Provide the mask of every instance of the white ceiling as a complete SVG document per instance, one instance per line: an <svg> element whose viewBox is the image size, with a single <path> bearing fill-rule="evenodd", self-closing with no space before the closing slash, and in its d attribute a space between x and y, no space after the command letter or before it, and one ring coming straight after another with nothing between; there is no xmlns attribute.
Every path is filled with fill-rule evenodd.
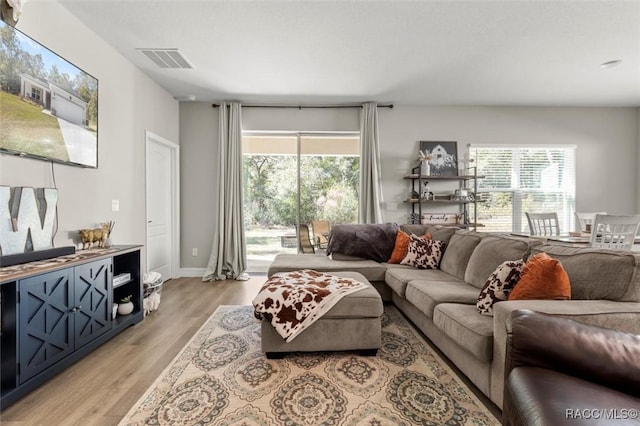
<svg viewBox="0 0 640 426"><path fill-rule="evenodd" d="M640 0L569 0L547 1L526 0L456 1L326 1L272 1L202 0L198 1L134 0L60 0L61 4L152 78L177 98L195 96L198 101L239 100L245 102L280 103L326 103L371 101L420 105L640 106ZM194 69L160 69L135 48L178 48ZM618 67L603 69L599 64L615 59L623 61Z"/></svg>

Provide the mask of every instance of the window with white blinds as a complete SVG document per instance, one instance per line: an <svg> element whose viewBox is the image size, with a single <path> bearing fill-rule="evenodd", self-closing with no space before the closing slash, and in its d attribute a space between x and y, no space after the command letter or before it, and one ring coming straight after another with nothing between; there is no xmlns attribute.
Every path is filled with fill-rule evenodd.
<svg viewBox="0 0 640 426"><path fill-rule="evenodd" d="M469 156L473 161L471 165L477 167L477 173L486 177L479 180L478 189L477 221L485 226L484 230L490 232L529 232L525 212L557 212L561 231L565 233L574 229L575 192L576 173L575 168L576 146L505 146L469 145Z"/></svg>

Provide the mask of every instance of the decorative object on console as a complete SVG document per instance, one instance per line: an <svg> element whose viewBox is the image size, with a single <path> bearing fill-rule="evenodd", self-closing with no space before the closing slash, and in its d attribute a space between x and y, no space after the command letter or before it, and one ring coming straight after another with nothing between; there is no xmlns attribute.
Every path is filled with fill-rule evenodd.
<svg viewBox="0 0 640 426"><path fill-rule="evenodd" d="M127 272L128 273L122 273L117 275L113 277L113 288L116 288L123 284L128 283L131 279L131 274Z"/></svg>
<svg viewBox="0 0 640 426"><path fill-rule="evenodd" d="M56 189L0 186L0 249L3 255L13 254L31 251L44 250L53 248L54 225L56 220L56 207L58 199L58 193Z"/></svg>
<svg viewBox="0 0 640 426"><path fill-rule="evenodd" d="M429 153L429 174L435 176L458 176L457 146L457 142L453 141L419 141L419 148L421 153Z"/></svg>
<svg viewBox="0 0 640 426"><path fill-rule="evenodd" d="M4 255L0 256L0 267L7 267L26 264L31 262L44 261L44 260L57 258L61 256L74 255L76 252L76 246L64 246L45 250L33 251L8 255Z"/></svg>
<svg viewBox="0 0 640 426"><path fill-rule="evenodd" d="M128 315L132 313L134 309L134 305L132 301L131 300L132 296L130 295L121 299L118 305L118 314L121 315Z"/></svg>
<svg viewBox="0 0 640 426"><path fill-rule="evenodd" d="M106 223L102 224L103 229L104 228L106 227L106 236L104 240L103 247L107 248L111 247L112 244L111 239L111 233L115 225L115 221L109 221Z"/></svg>
<svg viewBox="0 0 640 426"><path fill-rule="evenodd" d="M53 247L54 227L56 221L56 207L58 199L58 190L51 188L37 188L0 186L0 266L9 266L61 256L75 253L75 246L57 248Z"/></svg>
<svg viewBox="0 0 640 426"><path fill-rule="evenodd" d="M110 238L112 232L115 225L115 221L110 221L104 224L107 228L107 238Z"/></svg>
<svg viewBox="0 0 640 426"><path fill-rule="evenodd" d="M93 168L98 168L98 80L11 26L0 21L0 31L7 34L0 41L0 51L7 52L5 79L0 87L0 103L2 110L0 117L0 152L43 160ZM7 0L2 0L4 18ZM10 4L19 4L19 0L10 0ZM8 45L14 41L17 48ZM60 73L49 71L56 68Z"/></svg>
<svg viewBox="0 0 640 426"><path fill-rule="evenodd" d="M108 225L103 223L101 228L89 229L83 229L78 231L81 239L82 245L82 249L91 248L93 247L93 243L96 242L99 248L105 247L105 240L107 237L107 233Z"/></svg>

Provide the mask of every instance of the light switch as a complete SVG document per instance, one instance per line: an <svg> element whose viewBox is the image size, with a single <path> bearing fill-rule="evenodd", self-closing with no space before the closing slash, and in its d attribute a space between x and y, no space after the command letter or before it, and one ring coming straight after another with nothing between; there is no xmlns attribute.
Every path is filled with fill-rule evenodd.
<svg viewBox="0 0 640 426"><path fill-rule="evenodd" d="M115 212L119 211L119 200L112 200L111 203L111 207L113 212Z"/></svg>
<svg viewBox="0 0 640 426"><path fill-rule="evenodd" d="M197 257L198 255L198 248L192 248L192 255L193 257Z"/></svg>

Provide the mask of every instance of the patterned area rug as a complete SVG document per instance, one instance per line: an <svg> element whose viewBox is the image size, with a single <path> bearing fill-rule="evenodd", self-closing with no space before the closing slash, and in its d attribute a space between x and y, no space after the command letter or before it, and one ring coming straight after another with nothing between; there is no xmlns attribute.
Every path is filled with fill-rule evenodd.
<svg viewBox="0 0 640 426"><path fill-rule="evenodd" d="M375 357L359 356L357 352L291 354L280 360L267 360L260 348L260 324L254 319L252 306L221 306L123 419L121 425L295 425L315 426L320 425L499 425L498 421L428 345L394 306L386 306L383 317L382 346Z"/></svg>

